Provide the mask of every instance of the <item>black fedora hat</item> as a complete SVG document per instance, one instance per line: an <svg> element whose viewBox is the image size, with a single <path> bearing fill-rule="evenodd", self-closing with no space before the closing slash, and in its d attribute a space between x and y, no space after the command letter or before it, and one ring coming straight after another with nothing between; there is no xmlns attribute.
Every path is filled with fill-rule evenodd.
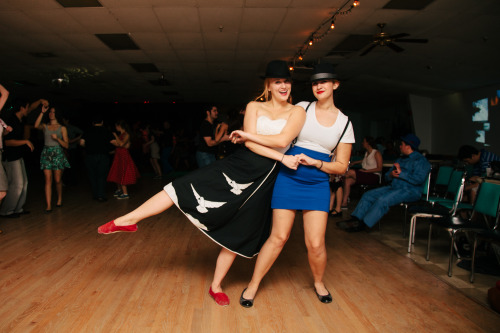
<svg viewBox="0 0 500 333"><path fill-rule="evenodd" d="M263 78L291 78L291 76L288 64L284 61L280 60L272 60L274 61L270 61L267 65L265 75L261 77Z"/></svg>
<svg viewBox="0 0 500 333"><path fill-rule="evenodd" d="M332 64L326 63L322 63L315 65L313 69L313 73L310 79L311 82L322 80L337 79L338 77L336 73L335 72L334 67Z"/></svg>

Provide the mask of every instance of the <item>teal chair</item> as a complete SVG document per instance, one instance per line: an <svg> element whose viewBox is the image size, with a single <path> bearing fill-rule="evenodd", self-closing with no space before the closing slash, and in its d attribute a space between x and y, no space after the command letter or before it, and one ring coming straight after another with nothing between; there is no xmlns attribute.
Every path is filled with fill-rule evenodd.
<svg viewBox="0 0 500 333"><path fill-rule="evenodd" d="M452 214L438 218L430 219L428 238L426 260L429 260L431 240L432 226L437 226L445 229L449 232L451 240L450 244L449 261L448 276L452 277L452 272L455 246L456 236L459 233L473 232L477 234L486 230L491 230L491 227L488 223L487 217L493 218L496 222L498 218L500 195L500 184L487 182L483 182L480 186L471 218L467 219L462 218L460 215ZM482 214L484 221L481 222L477 221L476 215Z"/></svg>
<svg viewBox="0 0 500 333"><path fill-rule="evenodd" d="M454 169L452 166L440 166L437 173L435 181L433 185L433 196L439 197L441 195L438 195L444 191L442 190L446 190L450 181L451 176Z"/></svg>
<svg viewBox="0 0 500 333"><path fill-rule="evenodd" d="M420 201L410 202L404 202L400 204L404 207L404 212L403 229L402 234L403 232L403 238L405 237L406 227L407 222L408 218L408 208L413 205L418 205L429 201L431 177L431 171L429 171L429 173L424 184L422 186L422 195Z"/></svg>
<svg viewBox="0 0 500 333"><path fill-rule="evenodd" d="M459 190L463 178L466 177L466 172L463 170L459 170L457 169L452 171L449 182L447 188L446 197L438 197L432 196L427 200L433 204L438 203L443 206L451 210L455 208L456 201L455 200L458 189ZM463 209L472 210L474 206L468 203L459 202L456 208L459 209Z"/></svg>
<svg viewBox="0 0 500 333"><path fill-rule="evenodd" d="M428 200L420 205L411 206L408 210L411 215L410 224L408 246L408 253L411 253L412 244L414 244L415 238L416 223L418 218L432 219L441 218L448 216L455 216L457 212L463 193L465 182L465 173L459 171L453 172L451 182L457 182L459 186L455 189L455 184L453 184L453 188L455 191L453 199L445 199L451 201L442 201L444 205L440 202L436 203L435 199L444 199L442 198L429 197Z"/></svg>
<svg viewBox="0 0 500 333"><path fill-rule="evenodd" d="M471 268L470 281L472 283L474 282L475 262L477 244L479 240L500 243L500 227L499 223L500 209L500 183L493 183L486 181L481 185L476 202L474 212L478 212L482 213L486 223L490 222L486 219L489 217L494 220L494 224L493 229L487 228L479 231L475 231L475 235L474 239L473 248Z"/></svg>

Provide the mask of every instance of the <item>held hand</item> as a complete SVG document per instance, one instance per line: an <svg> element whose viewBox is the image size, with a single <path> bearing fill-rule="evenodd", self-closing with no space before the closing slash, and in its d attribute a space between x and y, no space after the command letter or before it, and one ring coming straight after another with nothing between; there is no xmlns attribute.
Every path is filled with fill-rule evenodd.
<svg viewBox="0 0 500 333"><path fill-rule="evenodd" d="M12 132L13 128L10 126L6 126L8 127L4 128L4 133L6 134Z"/></svg>
<svg viewBox="0 0 500 333"><path fill-rule="evenodd" d="M30 149L32 153L34 150L34 145L28 140L26 140L26 144Z"/></svg>
<svg viewBox="0 0 500 333"><path fill-rule="evenodd" d="M43 105L42 108L41 112L44 113L46 113L49 107L48 108L48 103L47 105Z"/></svg>
<svg viewBox="0 0 500 333"><path fill-rule="evenodd" d="M300 154L295 156L299 157L298 158L299 163L303 165L310 166L316 166L317 162L317 160L310 157L304 154Z"/></svg>
<svg viewBox="0 0 500 333"><path fill-rule="evenodd" d="M49 104L49 103L48 101L44 99L40 99L40 102L43 106L44 107L48 108Z"/></svg>
<svg viewBox="0 0 500 333"><path fill-rule="evenodd" d="M287 167L293 170L297 170L298 165L299 163L299 159L298 155L284 155L281 163Z"/></svg>
<svg viewBox="0 0 500 333"><path fill-rule="evenodd" d="M242 143L248 140L248 133L245 132L240 130L236 130L231 133L229 137L233 143Z"/></svg>

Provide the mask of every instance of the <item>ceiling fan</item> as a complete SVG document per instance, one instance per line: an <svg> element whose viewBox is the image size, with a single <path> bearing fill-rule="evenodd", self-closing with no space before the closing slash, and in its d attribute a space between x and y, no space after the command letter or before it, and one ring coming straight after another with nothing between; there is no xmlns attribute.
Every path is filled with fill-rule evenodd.
<svg viewBox="0 0 500 333"><path fill-rule="evenodd" d="M380 32L373 36L373 40L368 48L359 55L363 56L371 51L377 46L386 46L396 52L401 52L405 50L393 42L420 43L427 43L429 39L419 39L403 38L411 35L405 33L401 33L393 35L389 35L389 34L383 31L383 30L386 25L385 23L379 23L376 25L380 28Z"/></svg>

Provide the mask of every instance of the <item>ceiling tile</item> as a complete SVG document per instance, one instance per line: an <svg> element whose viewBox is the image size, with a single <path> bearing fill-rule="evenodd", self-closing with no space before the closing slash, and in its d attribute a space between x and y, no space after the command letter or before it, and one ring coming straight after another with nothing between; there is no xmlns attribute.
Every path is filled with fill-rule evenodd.
<svg viewBox="0 0 500 333"><path fill-rule="evenodd" d="M200 32L200 26L198 10L195 8L181 8L183 7L173 8L170 7L166 8L164 7L154 8L159 21L162 26L164 31L169 34L176 33L185 33L189 32L191 33Z"/></svg>
<svg viewBox="0 0 500 333"><path fill-rule="evenodd" d="M124 31L131 33L140 32L156 32L161 30L161 26L155 13L152 8L115 8L110 10L112 15L115 17L119 24L123 27Z"/></svg>
<svg viewBox="0 0 500 333"><path fill-rule="evenodd" d="M242 32L277 32L286 14L286 9L282 8L247 8L244 12L240 30Z"/></svg>
<svg viewBox="0 0 500 333"><path fill-rule="evenodd" d="M104 8L70 8L66 9L69 15L82 25L88 32L97 33L124 33L123 29L120 25L116 18L112 15L108 9L103 7Z"/></svg>

